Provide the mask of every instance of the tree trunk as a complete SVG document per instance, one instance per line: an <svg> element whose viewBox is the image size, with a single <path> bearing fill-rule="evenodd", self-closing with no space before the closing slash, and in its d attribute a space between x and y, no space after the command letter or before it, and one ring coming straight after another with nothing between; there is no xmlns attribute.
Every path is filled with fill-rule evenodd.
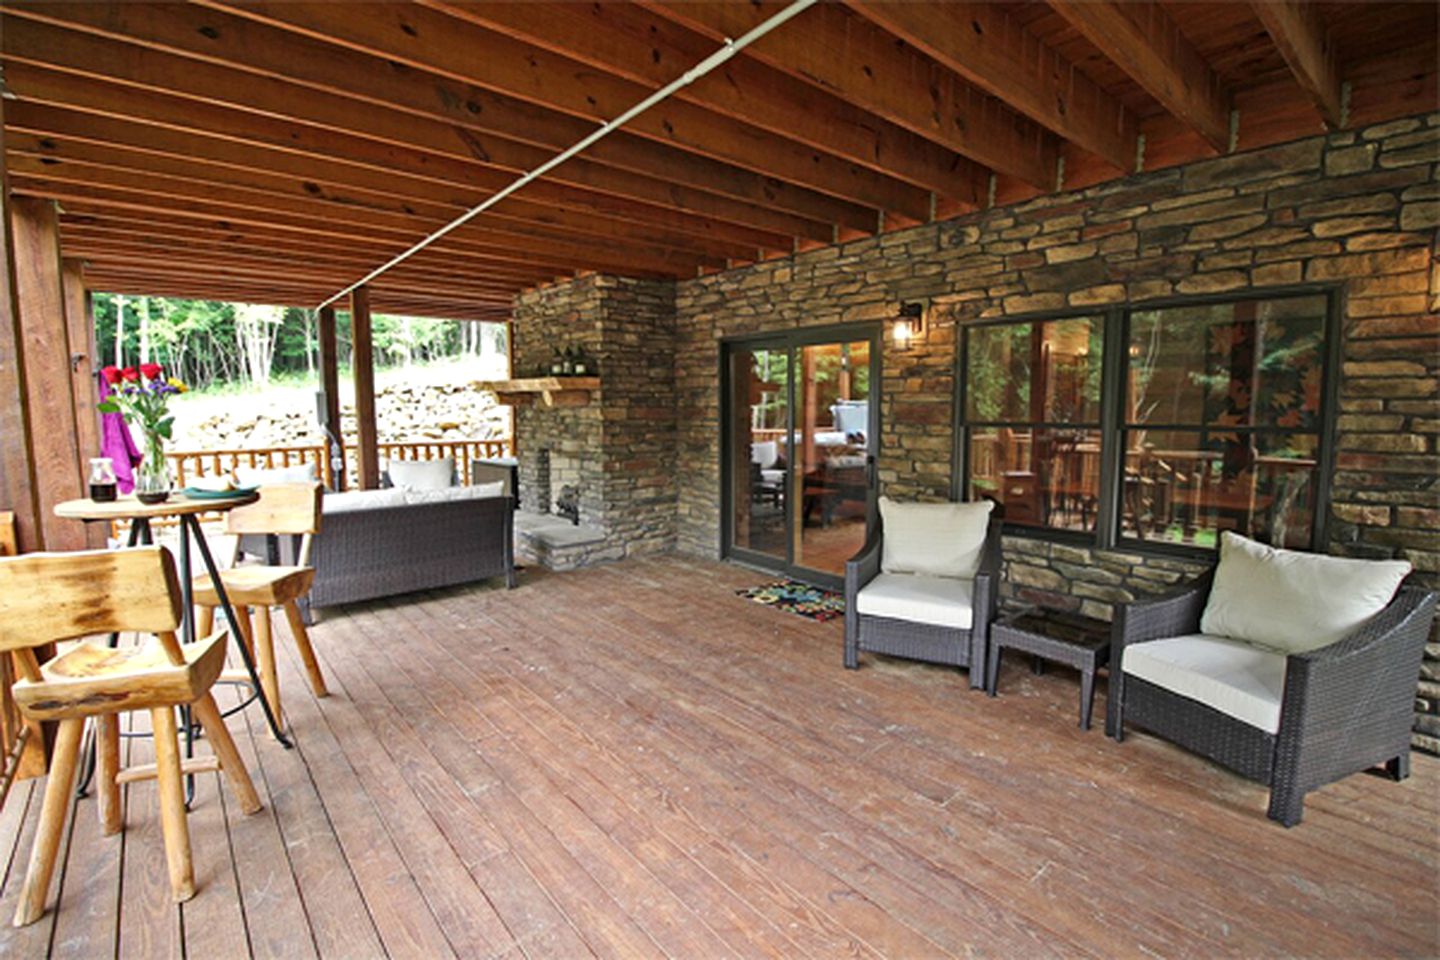
<svg viewBox="0 0 1440 960"><path fill-rule="evenodd" d="M138 314L139 350L139 363L146 364L151 363L149 330L150 322L150 299L147 295L140 298Z"/></svg>
<svg viewBox="0 0 1440 960"><path fill-rule="evenodd" d="M114 297L115 313L115 347L114 366L124 368L124 317L125 297L117 293Z"/></svg>

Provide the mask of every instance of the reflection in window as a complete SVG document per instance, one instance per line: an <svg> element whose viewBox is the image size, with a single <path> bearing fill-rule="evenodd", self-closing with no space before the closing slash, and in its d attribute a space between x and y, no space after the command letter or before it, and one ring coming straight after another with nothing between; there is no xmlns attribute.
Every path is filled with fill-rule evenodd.
<svg viewBox="0 0 1440 960"><path fill-rule="evenodd" d="M1280 546L1308 547L1313 535L1323 388L1326 297L1314 295L1139 311L1130 316L1122 431L1125 454L1120 516L1122 535L1143 540L1212 547L1220 530L1230 529Z"/></svg>
<svg viewBox="0 0 1440 960"><path fill-rule="evenodd" d="M1100 438L1101 348L1103 317L1086 317L1059 320L977 326L966 330L966 420L969 425L969 498L990 497L1003 504L1007 523L1055 529L1093 530L1097 519L1100 490Z"/></svg>

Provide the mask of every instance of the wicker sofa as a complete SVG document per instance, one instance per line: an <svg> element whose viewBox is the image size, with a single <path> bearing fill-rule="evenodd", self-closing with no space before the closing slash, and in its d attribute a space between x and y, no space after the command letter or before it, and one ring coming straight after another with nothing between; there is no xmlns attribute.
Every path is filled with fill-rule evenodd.
<svg viewBox="0 0 1440 960"><path fill-rule="evenodd" d="M513 549L513 509L510 497L489 497L415 503L388 503L323 514L320 533L313 540L311 562L317 576L302 609L308 618L312 609L505 576L508 588L516 585Z"/></svg>
<svg viewBox="0 0 1440 960"><path fill-rule="evenodd" d="M1397 781L1408 776L1413 697L1426 639L1436 612L1436 594L1403 586L1377 612L1324 645L1286 653L1262 646L1246 651L1244 642L1206 632L1217 571L1212 572L1162 597L1115 606L1106 733L1121 742L1127 724L1147 730L1270 787L1268 816L1288 827L1300 823L1306 792L1380 763ZM1153 673L1156 654L1168 649L1169 673ZM1227 645L1238 650L1239 660L1225 661ZM1184 677L1186 669L1200 675L1198 681Z"/></svg>

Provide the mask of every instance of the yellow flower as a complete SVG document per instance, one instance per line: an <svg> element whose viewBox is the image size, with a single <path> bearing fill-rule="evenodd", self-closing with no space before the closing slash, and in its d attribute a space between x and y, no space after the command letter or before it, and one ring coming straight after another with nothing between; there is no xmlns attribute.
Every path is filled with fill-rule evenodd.
<svg viewBox="0 0 1440 960"><path fill-rule="evenodd" d="M167 381L168 385L174 388L177 392L182 393L188 392L189 388L181 381L177 378L171 376Z"/></svg>

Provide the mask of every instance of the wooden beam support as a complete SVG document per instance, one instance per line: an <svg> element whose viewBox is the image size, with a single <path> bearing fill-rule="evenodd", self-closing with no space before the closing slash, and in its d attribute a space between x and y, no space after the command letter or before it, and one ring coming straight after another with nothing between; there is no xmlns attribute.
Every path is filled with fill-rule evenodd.
<svg viewBox="0 0 1440 960"><path fill-rule="evenodd" d="M377 489L381 481L378 460L378 438L376 418L372 328L369 289L362 285L351 293L352 376L355 392L355 409L358 443L358 480L361 489Z"/></svg>
<svg viewBox="0 0 1440 960"><path fill-rule="evenodd" d="M335 490L342 491L347 487L343 457L343 434L340 408L338 342L336 313L334 305L321 307L318 312L318 349L325 418L327 457L332 462Z"/></svg>
<svg viewBox="0 0 1440 960"><path fill-rule="evenodd" d="M924 4L850 0L849 5L873 22L1048 129L1096 155L1123 172L1134 170L1138 129L1136 117L1077 68L1023 29L1000 4L953 1ZM907 57L894 45L871 40L864 59L831 56L820 44L804 44L811 52L805 70L827 78L835 72L853 84L879 84L884 76L894 98L914 97L915 85L899 68ZM755 4L678 4L667 1L667 6L683 12L725 10L729 18L756 9ZM839 10L823 5L819 9L827 20L841 26ZM1054 183L1054 165L1049 166L1049 182L1034 184L1049 189Z"/></svg>
<svg viewBox="0 0 1440 960"><path fill-rule="evenodd" d="M1149 0L1121 3L1110 0L1049 0L1049 5L1164 106L1166 110L1200 134L1207 143L1220 153L1228 152L1230 136L1230 103L1215 73L1158 2Z"/></svg>
<svg viewBox="0 0 1440 960"><path fill-rule="evenodd" d="M951 109L943 120L911 124L858 101L845 89L795 84L774 65L752 59L747 53L764 44L825 43L814 35L815 9L793 24L775 32L710 75L676 93L678 99L800 142L974 207L982 203L989 171L957 154L962 143L992 161L1003 159L1023 171L1030 157L1045 150L1038 131L1013 123L993 123L979 111ZM784 7L781 3L757 15L741 29L704 36L691 25L670 22L630 4L469 2L465 0L426 0L424 4L560 56L577 59L614 75L652 87L662 86L711 54L725 38L740 36ZM925 109L910 89L904 119L917 119ZM934 135L953 132L973 121L974 133L960 138Z"/></svg>
<svg viewBox="0 0 1440 960"><path fill-rule="evenodd" d="M1337 64L1336 50L1316 3L1297 0L1254 0L1252 7L1304 92L1317 108L1326 127L1332 130L1341 128L1343 121L1342 86Z"/></svg>
<svg viewBox="0 0 1440 960"><path fill-rule="evenodd" d="M579 62L436 11L406 3L378 2L339 7L326 3L206 2L209 6L443 76L593 122L608 122L648 96L654 87L585 69ZM928 192L825 150L818 150L795 139L735 121L673 97L638 116L609 140L639 137L865 205L924 219L928 210Z"/></svg>
<svg viewBox="0 0 1440 960"><path fill-rule="evenodd" d="M28 402L28 380L16 278L16 252L13 241L11 207L12 202L4 160L5 115L9 102L0 97L0 509L12 513L17 553L43 549L40 508L35 479L32 424Z"/></svg>
<svg viewBox="0 0 1440 960"><path fill-rule="evenodd" d="M9 64L48 67L104 82L175 94L204 104L229 106L263 117L284 118L324 129L306 134L327 142L335 130L385 142L387 158L399 152L434 152L472 162L496 163L512 170L530 169L593 130L593 123L484 90L455 102L470 119L462 126L455 115L441 120L314 88L248 69L249 57L278 48L277 30L251 23L249 34L227 26L221 46L195 35L199 48L180 45L179 38L151 39L113 30L107 36L81 32L84 17L106 14L108 10L86 4L69 5L64 12L75 30L30 17L52 19L57 8L44 3L21 9L8 7L2 48L7 59L7 82L25 99L37 98L30 86L34 74L14 75ZM864 196L864 190L828 194L783 181L783 173L764 164L763 144L745 143L755 162L747 168L622 132L587 151L588 160L757 204L768 205L861 230L875 230L875 211L850 198ZM404 23L374 23L382 12L367 5L348 5L343 25L364 36L375 32L377 49L398 48L389 60L372 57L346 61L344 77L369 71L392 77L415 66L396 67L431 49L427 40L406 58ZM444 49L467 72L482 66L469 46L457 52L452 39ZM107 9L116 15L138 13L137 4ZM286 4L281 12L298 16L311 8ZM456 27L464 25L430 11L413 8ZM131 115L127 93L115 114ZM311 60L291 60L286 70L299 70ZM838 175L833 189L842 190L853 182ZM568 163L555 176L567 181ZM787 155L795 165L803 158L792 152ZM107 26L97 23L89 28L104 33ZM431 91L432 103L447 100ZM172 23L161 17L158 28ZM834 163L819 165L833 171Z"/></svg>
<svg viewBox="0 0 1440 960"><path fill-rule="evenodd" d="M89 459L101 455L101 433L100 416L96 408L98 403L98 371L103 364L97 363L92 297L85 284L83 260L68 257L62 261L62 280L66 322L71 353L70 358L72 393L77 429L77 468L82 479L88 477ZM84 524L86 545L93 550L106 547L108 532L102 524ZM62 230L62 251L64 246Z"/></svg>
<svg viewBox="0 0 1440 960"><path fill-rule="evenodd" d="M83 525L54 516L55 504L83 496L85 479L78 465L79 451L70 359L71 355L61 271L58 214L55 202L34 197L13 197L10 206L14 247L16 286L26 371L25 409L31 421L35 487L39 507L38 526L41 548L52 551L82 549L87 545Z"/></svg>

